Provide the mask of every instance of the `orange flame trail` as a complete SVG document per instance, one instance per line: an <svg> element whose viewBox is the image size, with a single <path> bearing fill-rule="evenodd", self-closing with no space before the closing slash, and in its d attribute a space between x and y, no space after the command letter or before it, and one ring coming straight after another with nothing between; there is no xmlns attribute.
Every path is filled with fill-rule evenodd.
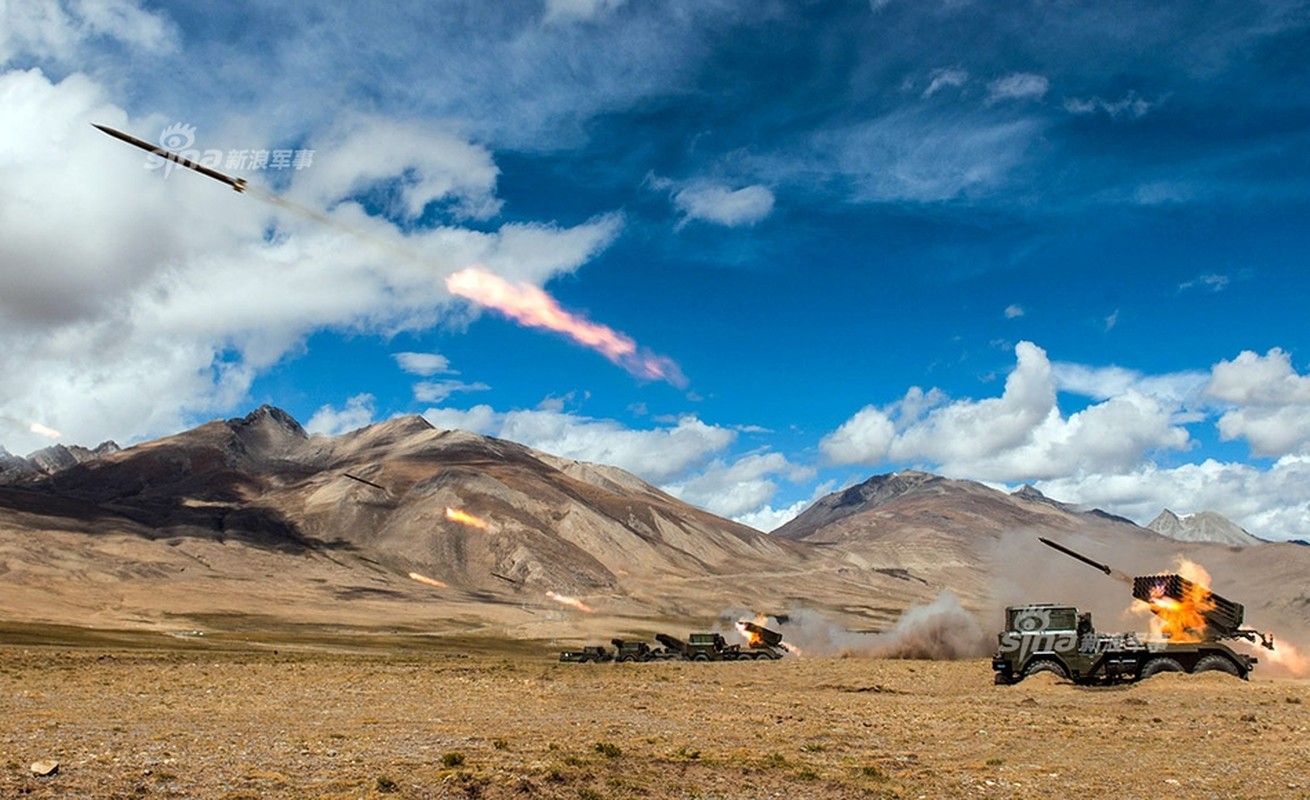
<svg viewBox="0 0 1310 800"><path fill-rule="evenodd" d="M408 577L413 580L420 583L442 589L448 588L448 585L440 581L415 572L409 572Z"/></svg>
<svg viewBox="0 0 1310 800"><path fill-rule="evenodd" d="M569 606L581 611L588 613L594 613L594 609L590 607L580 600L573 597L563 595L553 591L547 591L546 596L550 599L563 605Z"/></svg>
<svg viewBox="0 0 1310 800"><path fill-rule="evenodd" d="M526 283L513 284L481 268L469 267L450 275L446 280L446 286L451 293L497 310L525 326L543 328L565 334L577 342L595 350L636 377L648 380L662 380L679 387L685 386L687 381L677 364L667 357L657 355L639 347L632 338L606 326L588 321L563 309L554 298L541 289Z"/></svg>
<svg viewBox="0 0 1310 800"><path fill-rule="evenodd" d="M461 510L448 507L445 510L445 515L448 520L484 531L489 529L489 523L475 516Z"/></svg>

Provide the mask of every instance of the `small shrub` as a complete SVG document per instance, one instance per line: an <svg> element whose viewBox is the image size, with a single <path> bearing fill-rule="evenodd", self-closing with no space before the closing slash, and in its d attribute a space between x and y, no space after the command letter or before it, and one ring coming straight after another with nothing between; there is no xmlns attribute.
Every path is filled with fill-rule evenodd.
<svg viewBox="0 0 1310 800"><path fill-rule="evenodd" d="M594 790L586 788L578 788L577 793L579 800L603 800L603 796L598 792Z"/></svg>
<svg viewBox="0 0 1310 800"><path fill-rule="evenodd" d="M818 774L813 769L806 767L808 768L803 768L797 772L795 776L797 780L806 781L818 780Z"/></svg>
<svg viewBox="0 0 1310 800"><path fill-rule="evenodd" d="M441 757L441 762L442 766L448 769L452 769L462 765L464 762L464 756L458 752L446 752Z"/></svg>
<svg viewBox="0 0 1310 800"><path fill-rule="evenodd" d="M1004 759L1000 758L990 758L985 762L987 766L1000 766L1004 764Z"/></svg>
<svg viewBox="0 0 1310 800"><path fill-rule="evenodd" d="M577 767L583 766L585 762L581 757L570 755L563 758L562 760L565 765Z"/></svg>
<svg viewBox="0 0 1310 800"><path fill-rule="evenodd" d="M495 750L505 751L509 749L509 745L507 741L500 738L492 740L492 745Z"/></svg>
<svg viewBox="0 0 1310 800"><path fill-rule="evenodd" d="M866 765L861 769L861 773L864 777L878 780L887 780L889 777L886 772L876 765Z"/></svg>
<svg viewBox="0 0 1310 800"><path fill-rule="evenodd" d="M785 767L788 763L786 758L780 753L775 752L765 756L764 761L765 766L772 767Z"/></svg>
<svg viewBox="0 0 1310 800"><path fill-rule="evenodd" d="M596 752L607 758L616 758L622 756L622 751L618 745L608 742L597 742L594 747Z"/></svg>
<svg viewBox="0 0 1310 800"><path fill-rule="evenodd" d="M377 777L376 782L376 788L379 793L393 793L398 791L399 787L397 783L388 776L384 774Z"/></svg>
<svg viewBox="0 0 1310 800"><path fill-rule="evenodd" d="M802 746L802 751L820 753L826 751L826 746L819 743L807 743Z"/></svg>
<svg viewBox="0 0 1310 800"><path fill-rule="evenodd" d="M676 751L676 755L682 758L693 760L698 760L701 756L701 751L698 749L689 749L685 744Z"/></svg>

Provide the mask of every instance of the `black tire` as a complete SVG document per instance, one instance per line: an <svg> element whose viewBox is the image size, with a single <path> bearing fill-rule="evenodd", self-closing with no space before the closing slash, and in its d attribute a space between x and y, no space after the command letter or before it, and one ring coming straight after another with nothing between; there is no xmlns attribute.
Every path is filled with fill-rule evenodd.
<svg viewBox="0 0 1310 800"><path fill-rule="evenodd" d="M1170 672L1176 673L1185 672L1184 668L1177 660L1167 657L1157 657L1149 660L1142 669L1140 675L1140 679L1145 679L1161 673Z"/></svg>
<svg viewBox="0 0 1310 800"><path fill-rule="evenodd" d="M1195 666L1193 672L1196 673L1215 671L1222 672L1235 677L1241 677L1240 670L1231 660L1224 656L1220 655L1208 655L1201 658Z"/></svg>
<svg viewBox="0 0 1310 800"><path fill-rule="evenodd" d="M994 685L1010 685L1013 681L1007 673L997 672L994 677Z"/></svg>
<svg viewBox="0 0 1310 800"><path fill-rule="evenodd" d="M1023 676L1027 677L1044 672L1051 672L1061 679L1068 679L1069 675L1065 667L1059 662L1052 659L1047 659L1043 658L1029 663L1024 669Z"/></svg>
<svg viewBox="0 0 1310 800"><path fill-rule="evenodd" d="M702 653L698 653L693 656L691 660L701 662L707 662L710 660L707 654Z"/></svg>

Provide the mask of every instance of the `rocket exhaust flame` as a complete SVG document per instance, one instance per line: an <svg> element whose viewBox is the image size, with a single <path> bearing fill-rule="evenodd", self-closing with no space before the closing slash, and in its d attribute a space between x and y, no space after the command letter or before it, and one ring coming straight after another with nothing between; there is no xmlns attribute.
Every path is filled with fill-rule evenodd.
<svg viewBox="0 0 1310 800"><path fill-rule="evenodd" d="M594 613L594 609L590 607L577 598L572 597L560 594L552 590L545 593L548 598L562 605L568 606L587 613Z"/></svg>
<svg viewBox="0 0 1310 800"><path fill-rule="evenodd" d="M415 572L409 572L408 577L417 582L437 588L443 589L450 588L443 582L423 575Z"/></svg>
<svg viewBox="0 0 1310 800"><path fill-rule="evenodd" d="M543 328L564 334L578 343L595 350L636 377L647 380L662 380L680 388L688 382L677 364L667 357L657 355L639 347L631 337L603 325L591 322L563 309L553 297L537 287L524 283L514 284L481 268L470 267L450 275L446 280L447 289L453 294L498 311L525 326Z"/></svg>
<svg viewBox="0 0 1310 800"><path fill-rule="evenodd" d="M445 510L446 519L466 526L485 531L489 529L489 523L480 518L458 509L447 507Z"/></svg>
<svg viewBox="0 0 1310 800"><path fill-rule="evenodd" d="M48 438L55 439L62 438L62 434L58 431L54 429L37 422L32 422L28 427L29 431Z"/></svg>
<svg viewBox="0 0 1310 800"><path fill-rule="evenodd" d="M674 361L640 347L627 335L565 311L554 298L542 290L529 284L513 284L483 269L470 266L446 278L447 289L453 294L498 311L525 326L549 329L564 334L579 343L598 351L609 360L640 379L665 381L680 388L687 386L687 379ZM236 178L187 158L177 153L112 128L93 123L93 127L114 138L227 185L239 193L247 193L264 201L374 244L409 261L422 263L423 259L416 253L370 233L347 225L321 212L310 209L258 186L249 186L244 178Z"/></svg>

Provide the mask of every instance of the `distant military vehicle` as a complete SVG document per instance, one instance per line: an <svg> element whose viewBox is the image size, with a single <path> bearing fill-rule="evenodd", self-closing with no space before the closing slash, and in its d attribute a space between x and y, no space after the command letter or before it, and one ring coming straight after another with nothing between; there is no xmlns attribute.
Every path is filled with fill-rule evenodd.
<svg viewBox="0 0 1310 800"><path fill-rule="evenodd" d="M587 663L600 663L612 661L614 657L604 646L585 646L581 651L563 651L558 659L562 662Z"/></svg>
<svg viewBox="0 0 1310 800"><path fill-rule="evenodd" d="M1177 574L1159 574L1129 578L1119 573L1123 580L1131 582L1133 598L1143 601L1162 621L1163 636L1144 640L1134 633L1104 634L1095 632L1090 613L1080 613L1073 605L1035 604L1007 607L1005 630L998 635L998 649L992 660L997 684L1007 684L1044 671L1081 683L1131 682L1165 672L1199 672L1218 671L1246 680L1259 659L1230 649L1222 640L1243 639L1274 650L1273 636L1241 628L1245 608ZM1117 571L1047 539L1040 539L1045 544L1111 576Z"/></svg>
<svg viewBox="0 0 1310 800"><path fill-rule="evenodd" d="M652 648L646 643L615 638L610 641L615 647L614 661L619 662L642 662L652 660L653 656Z"/></svg>

